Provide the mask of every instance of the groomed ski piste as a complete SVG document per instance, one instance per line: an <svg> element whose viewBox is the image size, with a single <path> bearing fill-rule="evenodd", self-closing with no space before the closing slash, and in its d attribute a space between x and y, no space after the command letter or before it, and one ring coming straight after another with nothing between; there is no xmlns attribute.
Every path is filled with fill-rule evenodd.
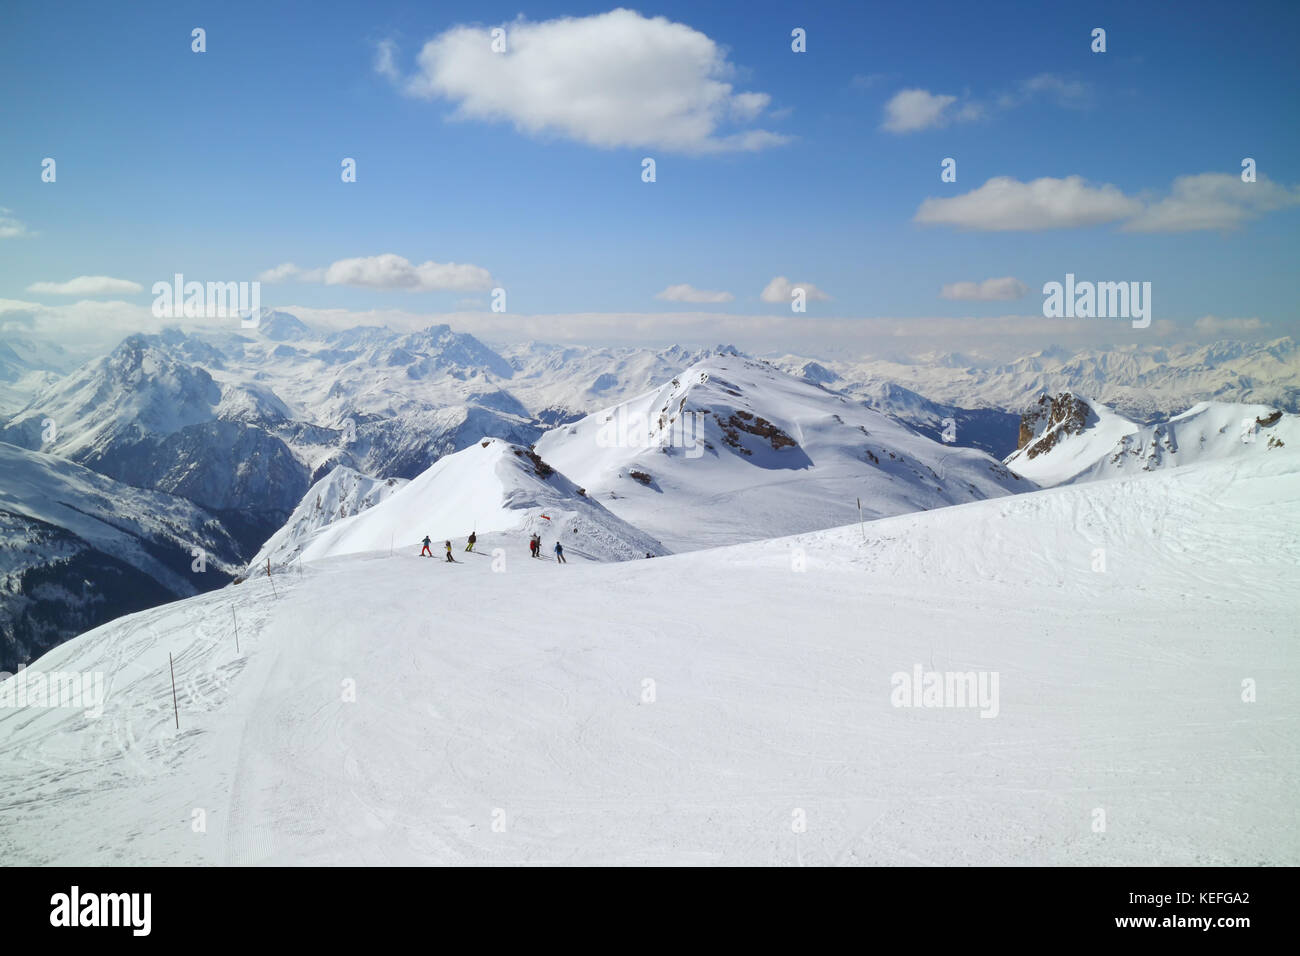
<svg viewBox="0 0 1300 956"><path fill-rule="evenodd" d="M103 674L102 716L67 707L0 706L0 856L12 864L775 864L1297 865L1297 567L1300 563L1300 456L1292 449L985 500L785 538L635 561L532 561L520 534L480 535L480 554L453 565L418 558L411 548L334 556L121 619L55 648L28 670ZM975 674L991 692L975 706L916 706L899 695L915 672ZM180 729L175 728L169 657L173 658Z"/></svg>

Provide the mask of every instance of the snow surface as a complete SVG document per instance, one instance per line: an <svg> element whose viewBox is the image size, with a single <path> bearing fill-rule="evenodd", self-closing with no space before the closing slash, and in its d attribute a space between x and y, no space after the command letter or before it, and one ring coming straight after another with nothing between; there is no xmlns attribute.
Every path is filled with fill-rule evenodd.
<svg viewBox="0 0 1300 956"><path fill-rule="evenodd" d="M1295 570L1300 562L1300 457L1292 446L1277 452L989 500L789 538L639 561L558 565L509 551L502 569L487 555L455 565L418 559L412 548L336 557L120 619L51 651L33 669L103 672L108 695L98 720L77 709L0 708L0 855L15 864L1076 864L1299 864ZM924 669L997 672L1001 688L996 719L970 709L892 707L891 675ZM174 656L181 730L174 729L167 655ZM365 522L418 488L412 485L347 524ZM1258 702L1242 702L1245 679L1257 683Z"/></svg>
<svg viewBox="0 0 1300 956"><path fill-rule="evenodd" d="M1030 458L1042 435L1006 459L1008 468L1042 486L1138 474L1203 461L1273 453L1285 448L1300 448L1300 415L1284 414L1270 425L1259 424L1276 416L1278 411L1268 406L1205 401L1170 419L1145 426L1131 422L1099 403L1087 401L1090 413L1082 433L1047 437L1059 439L1049 450Z"/></svg>

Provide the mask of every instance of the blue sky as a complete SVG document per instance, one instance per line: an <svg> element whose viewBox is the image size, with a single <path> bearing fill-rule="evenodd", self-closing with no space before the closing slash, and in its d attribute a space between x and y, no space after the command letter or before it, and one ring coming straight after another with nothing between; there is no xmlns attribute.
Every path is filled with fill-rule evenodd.
<svg viewBox="0 0 1300 956"><path fill-rule="evenodd" d="M870 345L854 328L948 337L954 319L973 337L1023 334L1026 347L1046 345L1041 286L1071 271L1082 279L1151 281L1158 334L1269 337L1297 332L1294 288L1300 219L1296 43L1300 4L1068 4L1006 3L642 5L618 27L589 20L614 8L590 4L262 4L7 4L0 46L0 317L11 329L38 315L43 332L75 331L88 322L129 325L153 301L148 287L178 271L196 280L248 281L285 262L300 268L299 281L263 282L262 304L292 307L338 324L386 316L419 324L446 312L498 339L511 333L505 317L459 317L486 308L491 287L504 287L521 337L717 341L798 351L803 337L826 347ZM471 264L491 279L414 290L320 279L331 263L390 254L418 264ZM682 47L713 43L718 71L694 83L671 52L586 59L584 43L639 42L652 16L680 24ZM717 82L732 85L715 127L693 141L664 132L699 112L640 117L646 99L717 91ZM420 49L456 27L506 27L507 52L493 61L449 40L422 67ZM779 276L824 292L799 319L759 294ZM139 283L140 293L56 294L29 287L100 275ZM1028 290L1016 299L945 298L945 285L1013 279ZM515 70L479 116L458 116L505 58ZM655 296L676 285L731 294L727 302L671 302ZM923 201L974 195L963 207L941 205L933 225L915 221ZM1081 177L1079 196L1053 212L1064 185L1028 183ZM1015 181L1006 199L976 192L995 176ZM728 149L728 138L760 131L771 144ZM1179 178L1204 175L1174 205L1164 204ZM1143 340L1123 322L1103 329L1117 343ZM1242 157L1256 159L1259 181L1239 184ZM357 159L357 183L340 182L342 158ZM939 181L942 158L957 159L957 182ZM807 30L807 53L791 52L792 28ZM57 182L41 182L42 158L57 160ZM1092 28L1106 29L1106 53L1090 51ZM656 182L641 182L642 157L656 159ZM207 52L191 52L192 28L205 28ZM559 17L580 18L565 29L536 32ZM376 70L381 48L392 52L388 75ZM590 117L573 104L594 97Z"/></svg>

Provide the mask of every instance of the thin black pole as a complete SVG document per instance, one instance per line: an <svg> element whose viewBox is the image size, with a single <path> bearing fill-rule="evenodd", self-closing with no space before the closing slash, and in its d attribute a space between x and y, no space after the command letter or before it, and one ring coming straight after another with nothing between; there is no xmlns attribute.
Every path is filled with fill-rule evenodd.
<svg viewBox="0 0 1300 956"><path fill-rule="evenodd" d="M239 653L239 649L238 634L236 613L234 608L232 605L232 619L234 622L234 631L237 653Z"/></svg>
<svg viewBox="0 0 1300 956"><path fill-rule="evenodd" d="M174 664L172 659L172 655L169 651L169 668L171 673L171 677L176 725L177 730L179 730L179 716L174 674Z"/></svg>

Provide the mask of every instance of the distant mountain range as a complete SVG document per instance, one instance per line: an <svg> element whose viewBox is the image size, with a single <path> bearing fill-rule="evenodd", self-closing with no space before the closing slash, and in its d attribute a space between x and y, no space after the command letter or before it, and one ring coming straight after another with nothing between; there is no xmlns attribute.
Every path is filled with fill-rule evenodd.
<svg viewBox="0 0 1300 956"><path fill-rule="evenodd" d="M1300 412L1300 349L1292 338L1286 337L1262 344L1222 341L1206 345L1135 346L1099 349L1048 349L999 365L954 353L923 355L909 361L871 359L849 362L814 362L791 355L776 361L780 367L856 396L869 399L882 382L901 386L940 404L1020 413L1041 395L1067 391L1092 398L1134 421L1148 423L1183 412L1200 401L1265 404L1290 412Z"/></svg>
<svg viewBox="0 0 1300 956"><path fill-rule="evenodd" d="M289 561L323 529L378 507L443 459L490 439L532 451L611 516L657 546L675 550L810 530L852 521L861 497L865 516L894 514L1004 494L1063 478L1031 462L1020 441L1021 415L1044 393L1082 395L1131 427L1180 426L1174 418L1203 400L1295 412L1300 398L1300 357L1293 342L1040 353L992 367L953 353L909 361L822 362L797 355L762 361L723 344L710 349L556 346L533 342L497 349L443 324L413 333L368 326L326 333L287 313L267 310L255 330L131 334L110 352L79 365L65 349L10 335L0 341L0 442L3 449L8 593L0 617L13 661L130 609L220 585L252 560ZM606 440L605 425L632 415L649 422L649 445ZM697 458L662 437L690 424L701 441ZM192 546L209 555L211 572L196 577L184 573ZM58 489L56 512L35 488Z"/></svg>

